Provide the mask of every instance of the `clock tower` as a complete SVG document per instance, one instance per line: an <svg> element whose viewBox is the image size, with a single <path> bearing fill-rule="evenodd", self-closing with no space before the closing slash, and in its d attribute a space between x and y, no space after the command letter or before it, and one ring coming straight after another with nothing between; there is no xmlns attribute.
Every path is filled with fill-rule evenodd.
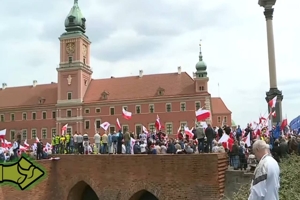
<svg viewBox="0 0 300 200"><path fill-rule="evenodd" d="M65 32L59 37L60 43L60 61L58 69L57 67L58 77L58 83L57 106L62 105L61 106L70 104L74 105L82 103L84 95L91 80L92 70L90 67L90 43L89 38L85 35L86 27L86 20L83 16L80 9L78 4L78 0L74 0L74 4L65 20Z"/></svg>

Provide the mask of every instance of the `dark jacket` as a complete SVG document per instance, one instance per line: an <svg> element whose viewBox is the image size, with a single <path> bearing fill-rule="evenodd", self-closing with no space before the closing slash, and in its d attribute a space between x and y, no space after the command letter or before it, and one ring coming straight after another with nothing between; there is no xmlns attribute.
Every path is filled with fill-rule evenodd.
<svg viewBox="0 0 300 200"><path fill-rule="evenodd" d="M207 141L210 142L214 139L214 131L211 127L207 127L205 130L205 134L207 138Z"/></svg>

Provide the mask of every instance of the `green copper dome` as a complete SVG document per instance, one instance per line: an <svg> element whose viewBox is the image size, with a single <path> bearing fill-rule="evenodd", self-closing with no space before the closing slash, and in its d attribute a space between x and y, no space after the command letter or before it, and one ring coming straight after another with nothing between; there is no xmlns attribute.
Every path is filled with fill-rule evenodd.
<svg viewBox="0 0 300 200"><path fill-rule="evenodd" d="M197 71L205 71L207 69L207 65L205 63L202 59L203 58L199 59L199 62L195 65L197 66L195 66Z"/></svg>
<svg viewBox="0 0 300 200"><path fill-rule="evenodd" d="M78 0L74 0L74 4L65 20L65 29L67 32L71 32L78 31L85 33L86 26L85 25L86 19L84 18L78 5Z"/></svg>
<svg viewBox="0 0 300 200"><path fill-rule="evenodd" d="M206 78L208 74L207 73L207 66L203 60L202 52L201 47L201 43L200 45L199 60L196 65L195 67L196 69L196 73L195 73L197 78Z"/></svg>

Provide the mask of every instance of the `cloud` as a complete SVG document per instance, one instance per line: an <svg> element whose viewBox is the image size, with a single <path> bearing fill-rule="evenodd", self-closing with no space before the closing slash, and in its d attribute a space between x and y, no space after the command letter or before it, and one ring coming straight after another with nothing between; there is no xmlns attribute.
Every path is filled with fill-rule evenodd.
<svg viewBox="0 0 300 200"><path fill-rule="evenodd" d="M268 64L268 56L265 19L263 15L263 9L258 6L257 2L234 0L230 1L218 0L210 1L188 0L157 0L105 1L93 0L85 1L79 0L79 4L83 14L87 20L87 35L92 42L91 51L92 67L94 71L93 78L101 78L113 76L120 76L137 75L141 68L145 74L175 72L178 66L182 66L182 70L192 74L198 61L199 47L199 40L202 39L202 48L204 60L208 66L209 84L209 91L214 96L221 96L233 114L235 122L242 125L257 119L260 113L264 114L267 109L265 99L265 92L269 90ZM0 30L0 35L2 39L0 52L1 64L0 69L5 75L0 77L0 82L6 82L9 86L28 85L37 79L39 83L57 82L56 68L59 63L59 42L58 38L64 31L64 21L72 6L73 0L50 1L46 3L38 0L17 1L4 1L0 9L0 16L3 20ZM297 18L291 17L290 13L296 13L300 6L300 2L296 0L289 0L288 4L278 1L275 6L274 19L273 23L276 52L276 59L278 88L284 92L283 113L287 113L292 118L299 115L297 109L300 96L297 88L300 65L298 57L300 28L294 25L298 23Z"/></svg>

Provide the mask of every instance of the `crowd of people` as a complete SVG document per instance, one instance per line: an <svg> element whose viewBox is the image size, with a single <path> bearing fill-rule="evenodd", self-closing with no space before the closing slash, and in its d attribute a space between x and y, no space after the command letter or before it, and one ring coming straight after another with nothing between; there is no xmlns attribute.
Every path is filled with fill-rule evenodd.
<svg viewBox="0 0 300 200"><path fill-rule="evenodd" d="M247 144L246 140L248 136L252 144L257 139L265 141L271 145L270 136L264 128L260 132L252 128L249 123L243 131L240 126L233 128L225 125L222 127L212 127L208 124L205 128L202 124L197 124L191 131L187 132L183 130L178 132L175 137L171 137L160 131L149 133L144 132L135 134L135 133L127 131L124 133L121 131L111 133L106 131L102 133L97 132L93 137L89 137L88 134L73 133L69 133L62 135L53 135L51 143L43 144L42 140L37 140L34 144L28 145L25 140L22 146L20 136L12 143L3 140L0 149L0 161L7 161L18 157L21 152L26 152L37 159L46 159L55 154L182 154L205 153L217 153L228 152L230 164L235 169L247 169L251 152L251 145ZM288 144L292 139L292 137L287 138L281 137L276 139L272 145L272 153L278 162L281 156L286 156L289 151ZM229 137L226 141L222 140L225 134Z"/></svg>

